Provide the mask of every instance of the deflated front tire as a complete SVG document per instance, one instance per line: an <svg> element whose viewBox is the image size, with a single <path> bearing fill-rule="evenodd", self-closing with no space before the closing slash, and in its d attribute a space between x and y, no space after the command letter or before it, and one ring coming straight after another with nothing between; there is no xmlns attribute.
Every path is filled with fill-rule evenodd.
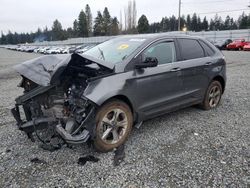
<svg viewBox="0 0 250 188"><path fill-rule="evenodd" d="M133 122L133 116L130 107L125 103L119 100L111 100L103 105L99 110L96 116L96 137L94 141L94 144L97 150L103 152L107 152L112 150L123 144L127 139L131 131Z"/></svg>

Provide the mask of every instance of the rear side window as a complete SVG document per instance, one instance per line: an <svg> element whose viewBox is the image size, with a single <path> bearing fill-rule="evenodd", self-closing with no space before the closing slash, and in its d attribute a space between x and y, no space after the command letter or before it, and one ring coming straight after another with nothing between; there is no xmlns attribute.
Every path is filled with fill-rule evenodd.
<svg viewBox="0 0 250 188"><path fill-rule="evenodd" d="M204 51L198 41L194 39L178 39L181 53L183 60L186 60L200 58L204 57Z"/></svg>
<svg viewBox="0 0 250 188"><path fill-rule="evenodd" d="M215 52L213 50L210 46L207 45L209 44L204 43L206 42L200 41L200 43L205 51L207 56L211 56L214 55Z"/></svg>
<svg viewBox="0 0 250 188"><path fill-rule="evenodd" d="M171 63L175 61L176 61L176 57L175 48L174 42L163 42L154 45L150 47L144 51L144 56L143 54L144 60L147 57L156 57L158 61L158 64L164 64Z"/></svg>

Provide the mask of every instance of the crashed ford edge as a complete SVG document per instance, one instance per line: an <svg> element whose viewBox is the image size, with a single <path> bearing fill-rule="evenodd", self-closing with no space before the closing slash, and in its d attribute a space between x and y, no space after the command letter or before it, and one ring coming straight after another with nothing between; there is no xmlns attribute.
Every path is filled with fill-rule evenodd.
<svg viewBox="0 0 250 188"><path fill-rule="evenodd" d="M109 151L123 144L128 137L134 124L140 126L142 121L177 109L196 104L200 104L206 109L211 109L218 105L225 86L225 61L223 55L209 43L200 38L180 37L159 34L157 35L135 35L118 37L98 45L82 54L42 56L15 66L15 70L22 76L22 82L18 85L24 89L23 95L16 98L15 107L11 110L19 129L27 133L28 137L32 139L36 136L45 143L49 143L55 135L68 144L79 144L91 140L99 151ZM186 47L181 39L195 41L194 48L200 48L200 57L195 55L189 60L184 59L185 52L181 49ZM40 138L39 133L42 129L54 133L44 140ZM192 50L192 46L187 47Z"/></svg>

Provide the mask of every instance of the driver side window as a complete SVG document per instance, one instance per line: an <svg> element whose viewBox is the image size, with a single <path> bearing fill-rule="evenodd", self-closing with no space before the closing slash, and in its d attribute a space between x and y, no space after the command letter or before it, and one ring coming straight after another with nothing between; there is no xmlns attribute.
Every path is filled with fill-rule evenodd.
<svg viewBox="0 0 250 188"><path fill-rule="evenodd" d="M171 63L176 61L176 55L174 42L162 42L149 47L149 48L144 51L143 56L143 60L144 60L148 57L153 57L157 58L158 62L158 64L164 64Z"/></svg>

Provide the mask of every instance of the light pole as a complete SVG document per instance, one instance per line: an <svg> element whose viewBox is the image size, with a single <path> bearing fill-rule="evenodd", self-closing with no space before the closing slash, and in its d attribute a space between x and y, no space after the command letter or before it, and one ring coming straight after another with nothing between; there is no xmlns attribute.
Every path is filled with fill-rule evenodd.
<svg viewBox="0 0 250 188"><path fill-rule="evenodd" d="M179 11L178 24L178 31L181 31L181 16L180 18L181 14L181 0L179 0Z"/></svg>

